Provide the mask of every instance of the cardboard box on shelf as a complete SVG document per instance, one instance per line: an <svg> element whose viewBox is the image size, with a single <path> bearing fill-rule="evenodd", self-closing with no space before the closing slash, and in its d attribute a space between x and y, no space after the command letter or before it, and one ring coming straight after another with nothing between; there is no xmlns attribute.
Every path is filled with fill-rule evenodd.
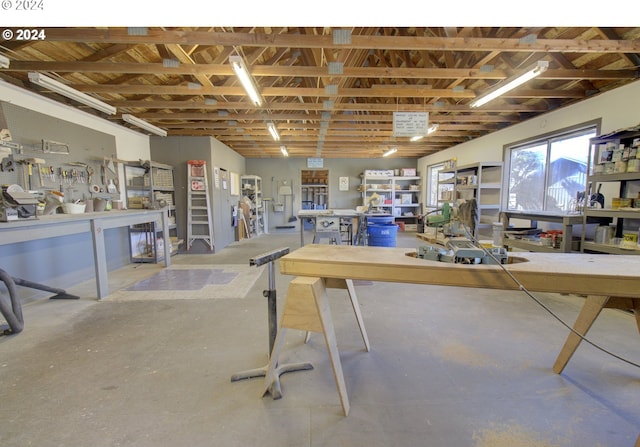
<svg viewBox="0 0 640 447"><path fill-rule="evenodd" d="M414 168L405 168L401 169L401 176L407 177L408 176L416 176L416 169Z"/></svg>

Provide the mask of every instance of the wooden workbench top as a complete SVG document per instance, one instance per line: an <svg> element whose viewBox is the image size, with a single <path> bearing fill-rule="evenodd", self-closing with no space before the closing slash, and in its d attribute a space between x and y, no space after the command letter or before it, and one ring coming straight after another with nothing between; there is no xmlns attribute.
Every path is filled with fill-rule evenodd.
<svg viewBox="0 0 640 447"><path fill-rule="evenodd" d="M424 260L407 254L416 254L414 249L406 248L347 246L323 244L310 244L294 251L280 259L280 271L286 275L439 285L517 290L519 286L497 265L467 265ZM567 253L523 253L510 256L515 262L504 266L530 291L629 297L640 297L640 256Z"/></svg>

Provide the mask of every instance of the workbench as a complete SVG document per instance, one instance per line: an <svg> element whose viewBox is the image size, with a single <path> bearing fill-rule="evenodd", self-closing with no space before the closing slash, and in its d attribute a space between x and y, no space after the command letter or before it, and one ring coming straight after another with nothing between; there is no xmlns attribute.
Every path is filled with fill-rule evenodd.
<svg viewBox="0 0 640 447"><path fill-rule="evenodd" d="M79 214L57 214L41 216L37 219L27 219L0 223L0 245L6 245L90 232L92 237L92 243L97 295L100 300L109 294L108 285L108 276L104 234L104 230L152 222L161 228L164 240L169 242L169 225L167 212L163 209L146 210L123 210L85 213ZM164 243L164 266L170 266L170 244Z"/></svg>
<svg viewBox="0 0 640 447"><path fill-rule="evenodd" d="M319 236L316 227L318 218L330 218L334 217L339 220L344 219L353 220L361 217L365 214L349 209L329 209L325 210L300 210L297 216L300 221L300 238L301 246L304 246L304 230L303 219L311 219L313 222L314 240L318 240ZM338 227L336 231L326 231L325 234L337 240L336 243L340 244L341 238L339 226L341 223L337 222Z"/></svg>
<svg viewBox="0 0 640 447"><path fill-rule="evenodd" d="M279 352L287 328L323 333L331 361L335 379L345 415L350 410L326 292L326 287L335 287L334 282L359 280L509 290L520 290L520 286L499 265L481 264L463 264L429 261L415 257L415 250L403 248L316 244L304 246L279 259L281 274L296 276L290 283L276 341L271 356L265 383L269 384L277 365ZM523 287L532 292L562 293L588 296L574 325L576 331L584 336L604 307L634 310L637 324L640 331L640 257L571 253L516 253L504 267L516 277ZM568 337L552 368L557 374L561 373L580 343L582 339L572 332ZM350 293L353 302L357 303L354 288Z"/></svg>

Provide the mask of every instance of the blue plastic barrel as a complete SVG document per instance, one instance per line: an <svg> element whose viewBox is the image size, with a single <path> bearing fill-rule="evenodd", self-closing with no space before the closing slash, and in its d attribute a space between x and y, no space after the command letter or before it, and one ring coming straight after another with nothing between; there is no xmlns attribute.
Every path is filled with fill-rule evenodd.
<svg viewBox="0 0 640 447"><path fill-rule="evenodd" d="M394 223L394 216L390 215L382 215L380 216L367 216L367 222L369 225L372 224L389 224Z"/></svg>
<svg viewBox="0 0 640 447"><path fill-rule="evenodd" d="M398 226L393 223L385 223L377 224L378 223L368 225L368 246L391 247L395 247L396 245Z"/></svg>

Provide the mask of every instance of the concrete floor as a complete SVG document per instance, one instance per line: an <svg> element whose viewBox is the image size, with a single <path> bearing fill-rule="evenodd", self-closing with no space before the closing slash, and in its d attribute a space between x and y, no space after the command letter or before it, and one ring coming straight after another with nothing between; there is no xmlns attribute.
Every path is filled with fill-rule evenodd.
<svg viewBox="0 0 640 447"><path fill-rule="evenodd" d="M26 329L20 335L0 337L0 447L47 446L244 446L385 446L473 447L633 446L640 430L640 371L583 343L561 376L550 370L568 331L522 293L383 283L361 283L356 287L373 350L365 352L345 291L329 291L352 412L344 418L322 336L314 335L306 346L303 333L289 330L281 358L282 363L310 361L315 369L282 375L283 399L262 398L262 378L231 383L231 374L267 364L266 300L261 293L268 285L266 268L245 296L190 299L189 290L175 292L175 299L127 300L125 288L163 269L159 266L134 264L110 274L110 289L121 297L97 301L93 281L68 289L83 298L73 301L38 300L24 305ZM298 232L270 234L236 243L213 255L176 255L172 267L244 265L255 255L280 247L300 247ZM632 315L619 311L605 310L590 332L592 339L626 358L640 362L638 332ZM540 293L539 297L562 318L573 324L583 298ZM399 233L397 246L416 247L419 243L412 233ZM276 276L280 307L290 277Z"/></svg>

